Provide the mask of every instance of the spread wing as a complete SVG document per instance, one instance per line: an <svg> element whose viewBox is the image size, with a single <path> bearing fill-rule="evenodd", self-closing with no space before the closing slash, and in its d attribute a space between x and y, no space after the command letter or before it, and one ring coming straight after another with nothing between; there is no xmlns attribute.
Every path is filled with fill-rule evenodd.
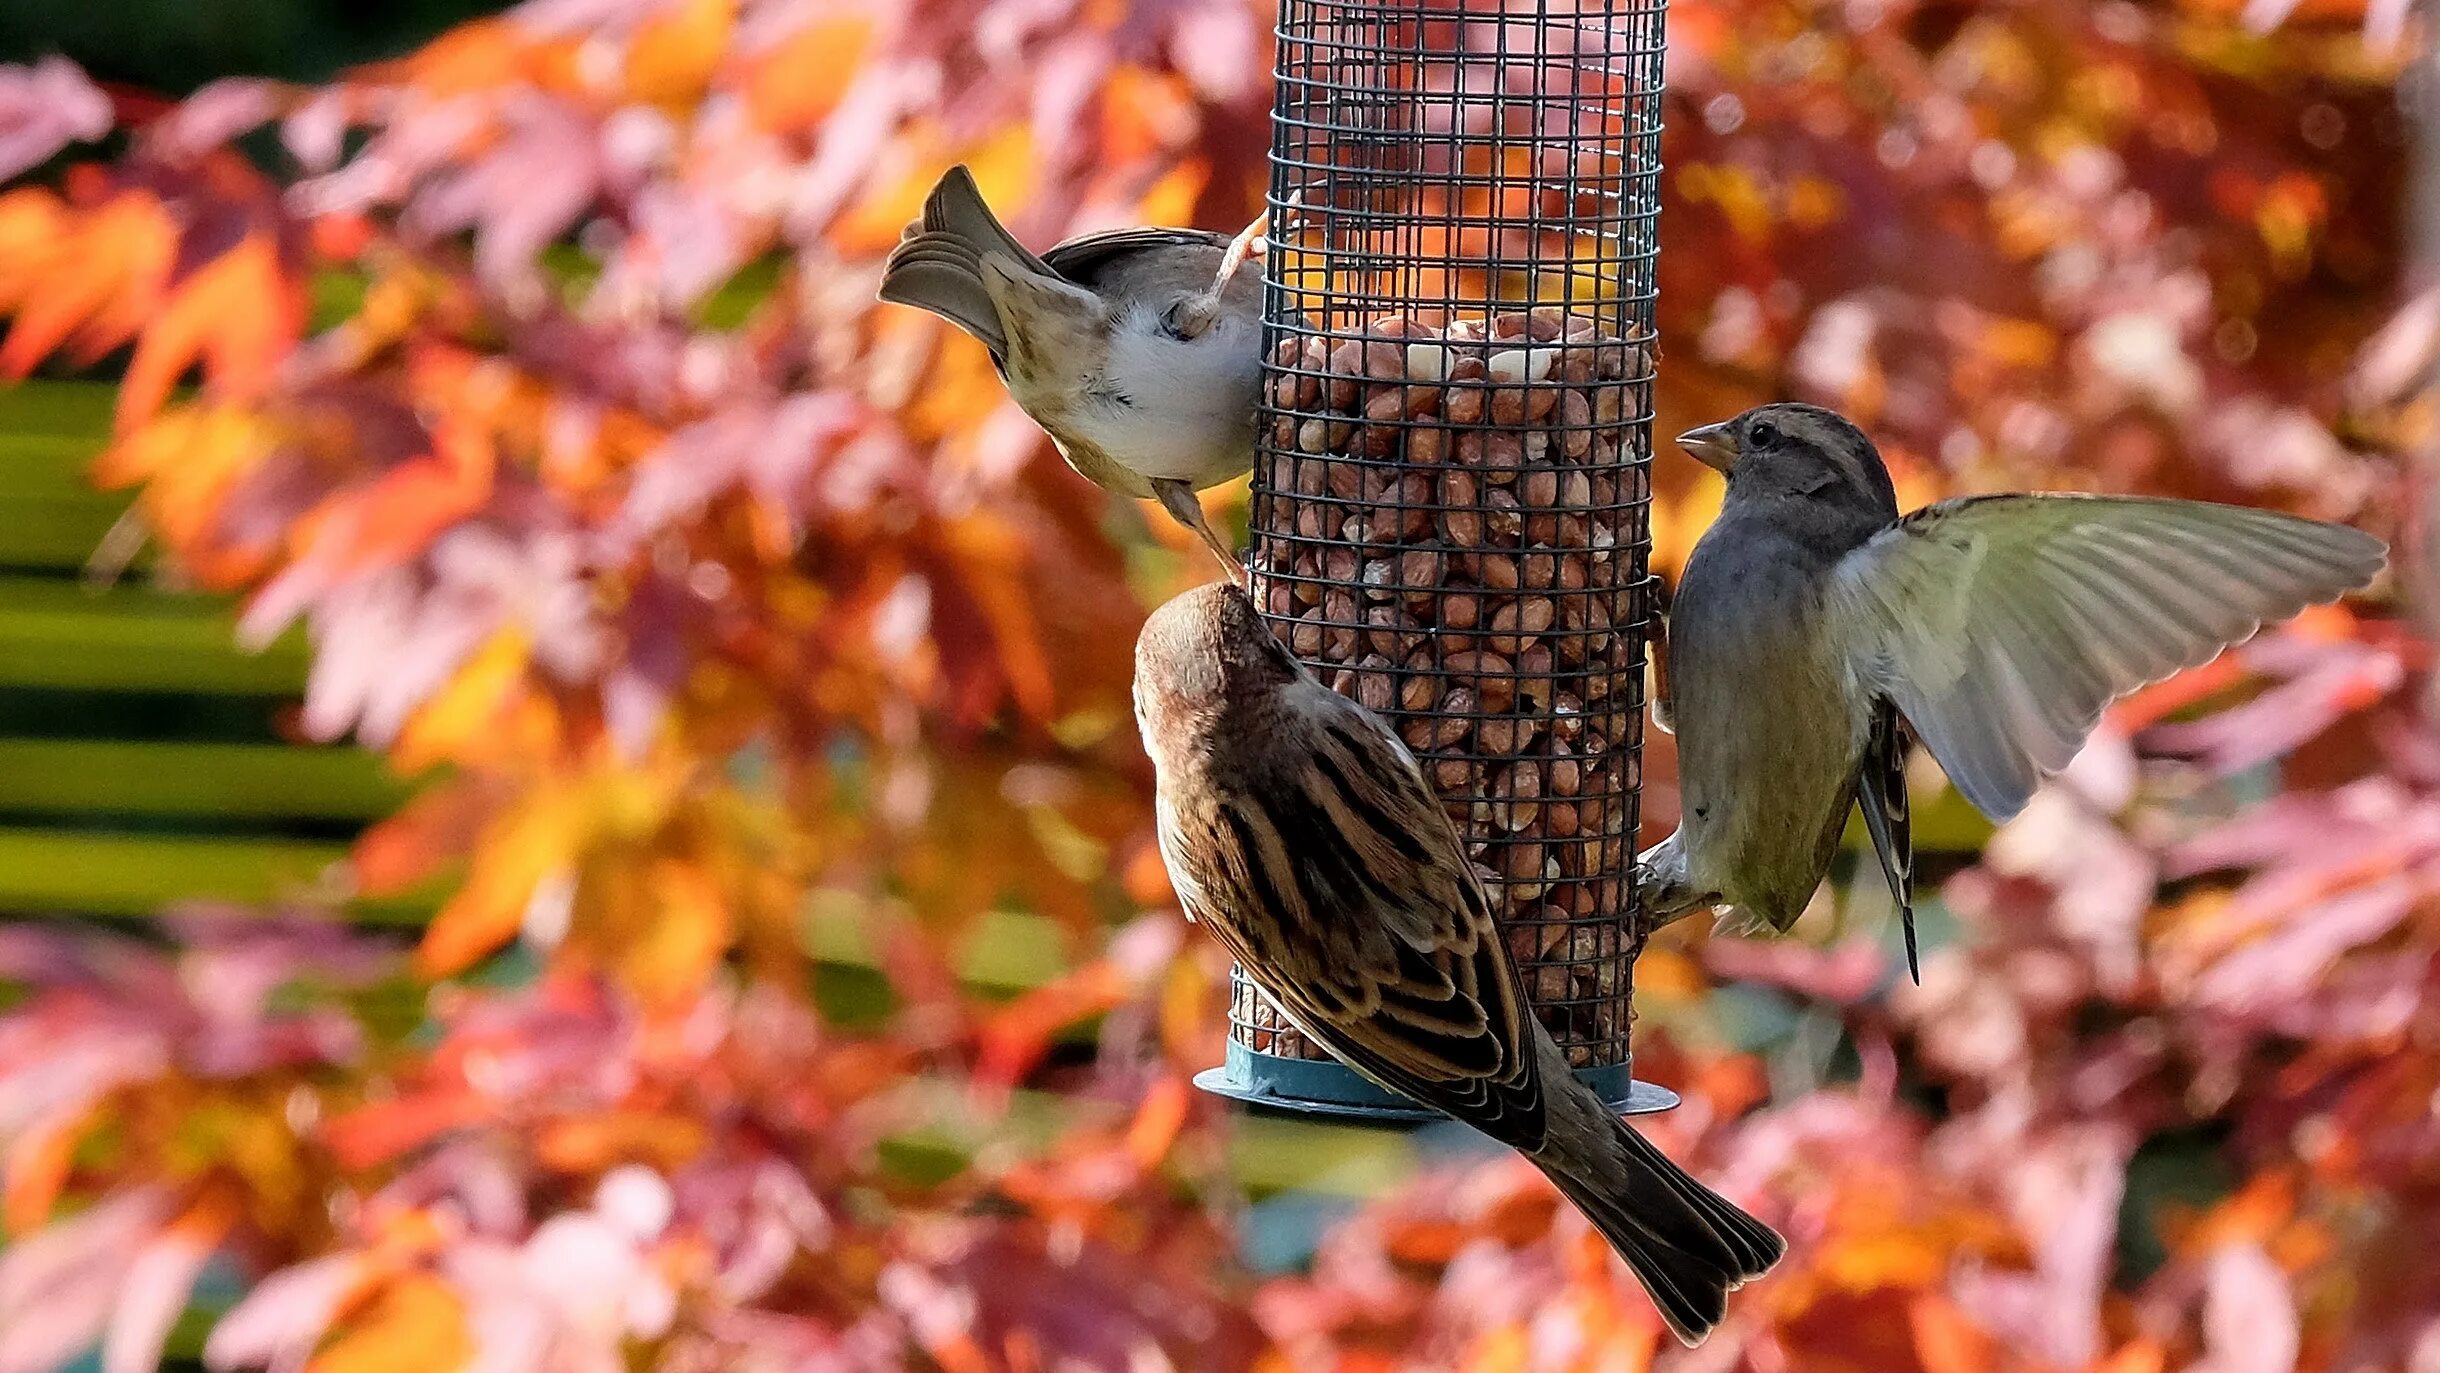
<svg viewBox="0 0 2440 1373"><path fill-rule="evenodd" d="M1210 249L1209 255L1195 254L1190 259L1201 272L1206 286L1230 240L1228 235L1190 228L1135 227L1082 234L1063 241L1042 254L1041 262L1060 277L1089 288L1099 286L1102 274L1149 249L1182 247Z"/></svg>
<svg viewBox="0 0 2440 1373"><path fill-rule="evenodd" d="M1858 678L1893 701L1966 798L1996 820L2015 815L2041 779L2071 761L2111 699L2208 659L2261 627L2366 584L2383 564L2385 545L2357 530L2264 511L2176 500L2058 495L2012 495L1945 501L1909 515L1841 559L1831 578L1830 607Z"/></svg>
<svg viewBox="0 0 2440 1373"><path fill-rule="evenodd" d="M1894 707L1885 701L1878 706L1859 772L1859 801L1878 862L1900 913L1910 976L1920 985L1919 957L1911 906L1914 861L1911 838L1911 802L1904 772L1906 745L1904 726Z"/></svg>
<svg viewBox="0 0 2440 1373"><path fill-rule="evenodd" d="M1383 727L1347 702L1317 714L1311 738L1275 746L1276 755L1305 763L1239 792L1213 788L1161 799L1161 843L1187 913L1209 928L1301 1030L1355 1068L1392 1089L1530 1152L1544 1143L1542 1086L1521 982L1492 919L1489 898L1414 761Z"/></svg>

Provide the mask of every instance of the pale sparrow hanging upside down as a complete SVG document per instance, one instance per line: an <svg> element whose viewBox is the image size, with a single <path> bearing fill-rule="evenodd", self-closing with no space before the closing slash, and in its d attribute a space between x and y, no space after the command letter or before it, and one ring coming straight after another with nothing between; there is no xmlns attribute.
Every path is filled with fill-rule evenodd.
<svg viewBox="0 0 2440 1373"><path fill-rule="evenodd" d="M1135 700L1146 747L1157 767L1159 844L1181 902L1306 1036L1381 1085L1466 1123L1523 1152L1603 1234L1651 1295L1673 1331L1692 1345L1722 1318L1726 1293L1773 1266L1785 1248L1778 1234L1700 1184L1640 1137L1570 1070L1561 1051L1531 1013L1483 884L1414 758L1379 717L1322 685L1279 645L1235 584L1208 584L1156 610L1137 643Z"/></svg>
<svg viewBox="0 0 2440 1373"><path fill-rule="evenodd" d="M1670 709L1680 759L1681 828L1641 857L1644 907L1659 919L1730 904L1782 931L1796 919L1830 866L1850 809L1859 799L1882 869L1904 918L1910 972L1918 967L1910 905L1912 862L1902 736L1911 727L1968 801L1996 821L2017 815L2040 781L2070 763L2113 698L2211 658L2261 627L2365 585L2383 566L2385 545L2355 529L2252 509L2170 499L2044 494L1995 495L1943 501L1901 517L1879 451L1851 422L1819 407L1779 403L1679 436L1679 444L1728 478L1723 511L1692 552L1669 612Z"/></svg>
<svg viewBox="0 0 2440 1373"><path fill-rule="evenodd" d="M1204 542L1233 574L1239 570L1233 553L1210 528L1193 493L1243 475L1252 465L1261 335L1261 219L1236 238L1197 229L1138 228L1083 234L1034 256L995 219L964 166L946 172L928 198L923 217L889 258L878 296L938 314L985 344L1017 404L1041 425L1076 472L1109 491L1135 498L1155 498Z"/></svg>

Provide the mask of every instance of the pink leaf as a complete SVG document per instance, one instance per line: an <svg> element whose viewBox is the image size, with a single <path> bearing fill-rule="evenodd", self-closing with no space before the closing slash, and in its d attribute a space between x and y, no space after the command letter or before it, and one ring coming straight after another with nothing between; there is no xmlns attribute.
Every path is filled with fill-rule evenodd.
<svg viewBox="0 0 2440 1373"><path fill-rule="evenodd" d="M268 1275L216 1324L204 1348L204 1362L213 1370L265 1367L272 1373L288 1373L303 1366L321 1340L342 1303L354 1293L363 1273L363 1261L356 1255L339 1254L304 1262Z"/></svg>
<svg viewBox="0 0 2440 1373"><path fill-rule="evenodd" d="M48 57L33 66L0 65L0 182L43 163L70 144L100 138L112 128L113 116L109 99L76 65L60 57Z"/></svg>
<svg viewBox="0 0 2440 1373"><path fill-rule="evenodd" d="M13 1241L0 1256L0 1373L50 1373L93 1346L103 1333L138 1252L167 1219L169 1204L165 1193L150 1187L119 1190L79 1215Z"/></svg>
<svg viewBox="0 0 2440 1373"><path fill-rule="evenodd" d="M2222 1249L2210 1259L2203 1321L2208 1373L2293 1373L2300 1350L2300 1327L2295 1301L2286 1275L2259 1247L2250 1244Z"/></svg>
<svg viewBox="0 0 2440 1373"><path fill-rule="evenodd" d="M222 147L276 117L287 100L288 89L275 82L250 78L232 78L215 81L201 88L144 131L147 149L173 159L191 159Z"/></svg>
<svg viewBox="0 0 2440 1373"><path fill-rule="evenodd" d="M187 1303L197 1276L217 1246L220 1227L195 1228L182 1221L159 1234L136 1254L118 1291L116 1307L110 1317L102 1349L102 1373L152 1373L158 1366L169 1334Z"/></svg>
<svg viewBox="0 0 2440 1373"><path fill-rule="evenodd" d="M2299 909L2273 933L2249 943L2207 969L2192 988L2196 999L2232 1009L2263 1010L2284 1000L2312 994L2325 971L2346 951L2379 939L2397 927L2428 893L2429 884L2408 875L2400 875Z"/></svg>

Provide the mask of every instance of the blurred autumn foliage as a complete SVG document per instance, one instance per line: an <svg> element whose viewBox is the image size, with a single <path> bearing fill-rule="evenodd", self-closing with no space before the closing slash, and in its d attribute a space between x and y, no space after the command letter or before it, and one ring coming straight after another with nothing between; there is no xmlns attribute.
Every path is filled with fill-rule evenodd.
<svg viewBox="0 0 2440 1373"><path fill-rule="evenodd" d="M153 1368L202 1274L233 1272L243 1292L202 1343L209 1366L339 1372L610 1369L1923 1370L2440 1371L2440 743L2429 726L2433 657L2391 596L2319 612L2124 704L2074 770L1981 851L1947 858L1923 988L1903 987L1872 884L1828 894L1788 943L1667 936L1642 966L1638 1070L1687 1092L1663 1142L1788 1232L1795 1251L1701 1351L1680 1351L1588 1230L1514 1160L1468 1162L1376 1201L1327 1233L1309 1267L1258 1275L1237 1257L1228 1114L1184 1082L1219 1056L1218 960L1177 921L1151 844L1148 775L1127 716L1127 653L1145 608L1201 573L1179 533L1084 488L1004 400L982 351L927 317L871 303L880 260L942 165L963 159L1029 240L1131 221L1242 224L1263 185L1271 15L1258 0L539 0L317 89L225 80L172 107L98 89L65 62L0 70L0 370L118 368L117 432L94 478L134 488L167 576L242 596L254 640L302 620L315 646L302 730L376 745L422 788L357 843L339 894L449 893L411 953L308 912L173 911L156 940L1 926L0 1371L59 1368L99 1341L110 1373ZM1662 432L1780 393L1841 405L1878 432L1908 499L2009 485L2134 489L2275 504L2396 534L2412 516L2406 457L2433 444L2440 298L2411 295L2402 7L2310 4L1687 0L1671 22ZM1010 1000L960 975L994 911L1054 921L1062 970ZM844 926L886 977L877 1008L824 997L807 949ZM1655 535L1666 566L1699 534L1714 494L1664 458ZM1673 822L1663 757L1646 823Z"/></svg>

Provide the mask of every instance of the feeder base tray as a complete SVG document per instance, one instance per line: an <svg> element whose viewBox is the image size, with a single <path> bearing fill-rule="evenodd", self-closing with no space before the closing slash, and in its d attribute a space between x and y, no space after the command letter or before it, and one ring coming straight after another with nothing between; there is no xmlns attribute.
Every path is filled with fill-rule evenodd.
<svg viewBox="0 0 2440 1373"><path fill-rule="evenodd" d="M1233 1042L1227 1045L1224 1064L1196 1075L1195 1084L1205 1091L1266 1108L1387 1123L1447 1119L1441 1113L1417 1106L1337 1062L1290 1059L1253 1051ZM1577 1076L1597 1090L1612 1109L1627 1115L1658 1113L1678 1106L1680 1098L1667 1088L1631 1079L1631 1062L1577 1070Z"/></svg>

